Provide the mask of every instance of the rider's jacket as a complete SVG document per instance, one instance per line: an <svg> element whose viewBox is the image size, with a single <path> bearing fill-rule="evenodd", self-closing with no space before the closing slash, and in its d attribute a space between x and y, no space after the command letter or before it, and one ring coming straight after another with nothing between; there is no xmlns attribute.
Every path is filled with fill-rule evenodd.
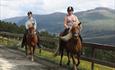
<svg viewBox="0 0 115 70"><path fill-rule="evenodd" d="M27 30L28 30L29 26L29 25L33 25L35 30L36 30L37 26L36 20L32 17L30 19L26 21L25 25Z"/></svg>

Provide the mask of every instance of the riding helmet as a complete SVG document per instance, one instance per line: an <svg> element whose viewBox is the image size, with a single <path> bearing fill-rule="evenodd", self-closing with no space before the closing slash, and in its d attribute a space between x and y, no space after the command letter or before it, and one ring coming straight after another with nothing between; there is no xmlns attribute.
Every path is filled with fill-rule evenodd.
<svg viewBox="0 0 115 70"><path fill-rule="evenodd" d="M71 6L70 5L67 9L67 11L74 11L73 7Z"/></svg>

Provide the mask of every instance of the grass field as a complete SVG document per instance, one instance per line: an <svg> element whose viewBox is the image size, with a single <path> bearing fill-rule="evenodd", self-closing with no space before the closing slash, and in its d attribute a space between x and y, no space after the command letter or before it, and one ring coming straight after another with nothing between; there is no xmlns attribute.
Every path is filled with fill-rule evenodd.
<svg viewBox="0 0 115 70"><path fill-rule="evenodd" d="M42 54L40 56L39 53L37 51L38 51L38 49L36 50L37 54L38 57L46 58L59 64L60 58L60 56L54 57L54 55L53 57L54 53L42 50ZM91 66L90 67L91 63L91 62L86 61L82 60L81 61L80 67L79 65L80 70L90 70ZM97 64L96 63L94 68L96 68L93 70L115 70L114 68L109 67ZM65 55L63 59L63 64L66 64L67 60L67 57Z"/></svg>
<svg viewBox="0 0 115 70"><path fill-rule="evenodd" d="M42 58L46 59L50 61L52 61L59 64L60 58L60 56L54 57L54 55L53 57L54 53L48 51L42 50L42 53L40 54L38 53L39 49L36 49L36 54L35 55ZM8 47L21 49L22 50L24 51L24 49L18 48L20 45L20 41L14 40L16 39L12 39L2 38L0 36L0 45L4 45ZM90 69L91 67L91 62L86 61L82 60L81 61L79 68L81 70L92 70ZM99 64L95 64L94 69L95 70L115 70L115 68L107 67L109 66L104 66ZM65 65L67 61L67 57L65 55L63 59L63 64ZM71 62L71 64L72 64L72 63Z"/></svg>

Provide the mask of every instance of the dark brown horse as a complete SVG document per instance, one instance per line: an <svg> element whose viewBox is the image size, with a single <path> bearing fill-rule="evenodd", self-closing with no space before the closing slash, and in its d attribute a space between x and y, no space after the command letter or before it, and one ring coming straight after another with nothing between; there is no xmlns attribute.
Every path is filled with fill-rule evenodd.
<svg viewBox="0 0 115 70"><path fill-rule="evenodd" d="M60 52L61 56L60 65L62 65L62 61L64 49L66 50L68 59L67 65L68 64L69 66L70 62L70 58L72 58L73 64L73 69L76 70L78 65L80 64L80 58L82 47L80 36L79 34L76 36L74 36L74 35L78 29L79 28L75 26L74 25L70 31L71 34L72 32L71 36L72 35L70 39L67 41L62 40L62 38L59 39L59 44ZM77 64L76 61L76 57L77 59Z"/></svg>
<svg viewBox="0 0 115 70"><path fill-rule="evenodd" d="M30 27L28 30L28 32L26 36L26 46L25 44L26 53L27 57L29 55L31 55L31 60L34 61L34 54L36 46L37 46L38 40L34 27Z"/></svg>

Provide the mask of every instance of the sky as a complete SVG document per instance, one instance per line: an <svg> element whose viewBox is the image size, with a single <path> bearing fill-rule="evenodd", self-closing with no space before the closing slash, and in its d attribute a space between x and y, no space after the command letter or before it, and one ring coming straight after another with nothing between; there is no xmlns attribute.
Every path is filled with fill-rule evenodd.
<svg viewBox="0 0 115 70"><path fill-rule="evenodd" d="M62 12L66 13L66 10L68 6L73 6L75 10L75 12L89 10L89 9L93 9L97 7L105 7L115 9L115 0L0 0L0 19L11 18L11 17L22 16L26 16L26 14L28 11L32 11L35 14L50 14L56 12Z"/></svg>

